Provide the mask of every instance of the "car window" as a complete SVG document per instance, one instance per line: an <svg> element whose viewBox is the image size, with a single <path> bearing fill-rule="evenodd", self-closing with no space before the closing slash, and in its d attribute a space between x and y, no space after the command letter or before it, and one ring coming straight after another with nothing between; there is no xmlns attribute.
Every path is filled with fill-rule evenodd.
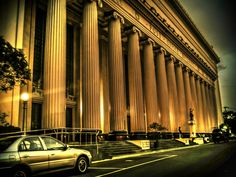
<svg viewBox="0 0 236 177"><path fill-rule="evenodd" d="M42 139L43 139L48 150L63 150L65 147L65 145L61 142L50 137L42 137Z"/></svg>
<svg viewBox="0 0 236 177"><path fill-rule="evenodd" d="M19 137L12 137L10 138L4 138L0 140L0 152L2 152L6 150L12 143L16 141Z"/></svg>
<svg viewBox="0 0 236 177"><path fill-rule="evenodd" d="M18 149L19 147L19 151L39 151L43 150L42 144L41 143L38 137L28 137L30 138L26 138L22 141L20 143Z"/></svg>

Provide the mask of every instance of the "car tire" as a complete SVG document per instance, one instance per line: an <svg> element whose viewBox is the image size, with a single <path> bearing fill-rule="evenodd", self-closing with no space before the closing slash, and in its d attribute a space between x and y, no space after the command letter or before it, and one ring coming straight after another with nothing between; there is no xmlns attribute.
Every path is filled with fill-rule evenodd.
<svg viewBox="0 0 236 177"><path fill-rule="evenodd" d="M77 173L82 174L86 173L86 172L88 168L88 161L86 157L82 156L83 157L79 157L76 164L75 171Z"/></svg>
<svg viewBox="0 0 236 177"><path fill-rule="evenodd" d="M18 168L14 168L13 171L12 177L30 177L30 175L29 171L25 168L16 167Z"/></svg>

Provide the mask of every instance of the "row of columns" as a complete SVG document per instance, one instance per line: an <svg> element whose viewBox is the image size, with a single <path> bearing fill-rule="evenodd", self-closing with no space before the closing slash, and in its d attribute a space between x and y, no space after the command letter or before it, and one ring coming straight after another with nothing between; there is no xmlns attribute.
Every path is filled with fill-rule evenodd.
<svg viewBox="0 0 236 177"><path fill-rule="evenodd" d="M144 66L143 77L142 75L140 50L139 45L140 41L139 36L140 32L136 27L132 27L127 33L128 37L128 80L129 84L130 118L131 132L145 132L148 125L154 122L159 123L170 131L176 131L179 126L184 131L188 131L188 112L189 108L194 108L197 125L199 132L210 131L209 128L216 124L215 104L214 99L214 88L209 86L186 67L172 56L166 57L166 51L160 47L154 49L154 42L148 38L143 46L144 58L143 62ZM66 0L49 0L48 3L45 50L44 98L43 113L43 128L61 127L65 126L65 60L66 8ZM89 1L84 4L83 14L82 37L82 110L82 127L100 129L100 90L98 21L97 6L96 1ZM110 114L110 130L117 131L127 131L126 118L127 120L125 93L124 67L122 50L121 31L121 23L123 20L119 14L115 13L109 19L108 35L109 41L108 54L109 76ZM145 109L147 119L145 123ZM144 102L146 108L144 109Z"/></svg>

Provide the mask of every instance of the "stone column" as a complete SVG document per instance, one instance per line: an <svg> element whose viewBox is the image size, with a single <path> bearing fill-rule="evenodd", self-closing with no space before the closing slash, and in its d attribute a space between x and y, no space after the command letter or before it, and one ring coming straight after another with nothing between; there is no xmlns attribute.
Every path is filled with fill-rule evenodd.
<svg viewBox="0 0 236 177"><path fill-rule="evenodd" d="M214 95L215 99L215 106L217 117L218 122L218 126L224 122L222 112L222 108L221 97L219 84L219 80L217 78L217 81L216 79L214 83L215 87L215 91Z"/></svg>
<svg viewBox="0 0 236 177"><path fill-rule="evenodd" d="M205 84L205 89L206 103L206 120L208 127L208 132L211 132L211 128L210 113L210 108L211 110L209 96L208 89L208 85L210 84L206 83Z"/></svg>
<svg viewBox="0 0 236 177"><path fill-rule="evenodd" d="M204 132L208 132L208 128L207 115L207 109L206 111L207 107L206 109L207 104L206 100L205 85L205 81L203 80L201 80L201 86L202 100L203 115L204 124L204 128L205 126Z"/></svg>
<svg viewBox="0 0 236 177"><path fill-rule="evenodd" d="M44 93L43 114L43 118L42 122L43 128L52 128L65 127L65 115L66 101L65 94L66 72L66 0L48 0L47 18L46 25L45 49L44 72Z"/></svg>
<svg viewBox="0 0 236 177"><path fill-rule="evenodd" d="M143 50L144 54L143 65L144 65L144 69L143 73L144 77L144 91L146 107L147 125L148 126L154 122L160 122L159 111L160 111L159 108L157 96L157 88L156 81L155 68L153 52L153 46L154 42L150 39L147 39L144 44Z"/></svg>
<svg viewBox="0 0 236 177"><path fill-rule="evenodd" d="M175 59L171 54L168 58L167 56L167 79L168 83L169 99L169 103L170 121L170 127L171 132L176 132L178 129L178 123L177 123L179 120L179 106L177 92L177 86L176 82L175 69L174 65Z"/></svg>
<svg viewBox="0 0 236 177"><path fill-rule="evenodd" d="M187 110L186 114L188 115L187 117L187 121L189 121L189 117L190 109L191 108L193 107L192 102L192 98L190 84L189 75L190 69L187 67L185 67L183 71L185 72L183 72L184 76L184 85L185 89L186 103L186 112Z"/></svg>
<svg viewBox="0 0 236 177"><path fill-rule="evenodd" d="M110 101L109 82L109 75L108 56L108 39L104 36L102 35L99 42L100 50L100 54L99 52L100 58L100 62L101 60L100 67L100 80L101 84L100 91L101 95L100 99L101 107L101 128L102 132L108 134L110 131Z"/></svg>
<svg viewBox="0 0 236 177"><path fill-rule="evenodd" d="M211 132L215 126L214 118L213 113L213 101L211 91L212 86L209 84L207 89L208 93L209 107L210 105L209 110L209 115L210 121L209 119L211 127Z"/></svg>
<svg viewBox="0 0 236 177"><path fill-rule="evenodd" d="M110 92L111 114L111 119L110 123L111 127L111 131L117 132L125 132L127 131L126 122L126 110L125 91L124 70L123 58L122 51L121 30L121 22L123 23L124 21L122 17L118 14L114 12L109 21L109 26L108 30L109 36L109 69Z"/></svg>
<svg viewBox="0 0 236 177"><path fill-rule="evenodd" d="M205 129L204 119L203 114L203 102L202 98L201 85L200 78L198 75L196 78L196 83L197 97L198 103L197 101L198 109L198 114L197 123L196 128L197 126L197 132L200 133L204 133Z"/></svg>
<svg viewBox="0 0 236 177"><path fill-rule="evenodd" d="M180 62L178 60L175 64L176 79L177 87L178 100L179 110L179 120L177 124L178 127L181 127L182 132L186 132L187 128L187 120L186 109L185 92L183 77L183 73L182 70L183 64Z"/></svg>
<svg viewBox="0 0 236 177"><path fill-rule="evenodd" d="M83 20L82 31L83 35L82 50L82 56L83 54L82 61L82 103L83 101L82 108L82 128L91 128L100 129L100 87L99 80L100 82L99 71L99 52L98 29L98 18L97 5L96 1L86 1L84 5L83 14Z"/></svg>
<svg viewBox="0 0 236 177"><path fill-rule="evenodd" d="M142 80L141 65L140 56L139 41L139 37L140 31L135 27L131 27L133 28L129 31L128 42L128 71L129 85L130 105L130 116L131 132L138 133L144 133L145 131L144 111L143 106L143 95Z"/></svg>
<svg viewBox="0 0 236 177"><path fill-rule="evenodd" d="M197 97L197 92L196 85L195 74L196 73L192 72L190 74L190 85L192 97L193 112L194 116L195 126L195 131L194 129L195 133L196 133L198 121L199 116L199 112L197 102L198 102Z"/></svg>
<svg viewBox="0 0 236 177"><path fill-rule="evenodd" d="M156 54L156 66L157 84L157 89L159 101L160 110L161 118L161 124L170 131L170 127L169 110L169 97L168 92L167 77L166 72L165 57L166 51L162 48L158 48Z"/></svg>
<svg viewBox="0 0 236 177"><path fill-rule="evenodd" d="M212 102L212 113L213 125L214 127L218 127L219 125L217 119L217 115L216 104L215 93L215 89L212 85L210 88L210 94Z"/></svg>

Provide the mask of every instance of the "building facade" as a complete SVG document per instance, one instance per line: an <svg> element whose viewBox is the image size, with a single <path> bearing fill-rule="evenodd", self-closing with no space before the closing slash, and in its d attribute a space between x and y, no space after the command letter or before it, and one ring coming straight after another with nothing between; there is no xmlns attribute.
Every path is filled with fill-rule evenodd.
<svg viewBox="0 0 236 177"><path fill-rule="evenodd" d="M158 123L167 128L167 132L178 132L178 128L181 127L182 132L189 132L190 111L194 116L195 133L209 133L223 121L221 111L221 104L218 77L217 65L220 61L217 55L198 30L178 0L164 1L158 0L11 0L5 2L1 1L0 34L15 47L23 49L32 72L32 79L23 89L16 85L13 91L0 94L0 111L8 114L7 120L11 125L22 127L23 113L23 105L20 99L21 93L27 92L31 95L28 103L26 126L28 130L59 128L65 127L72 128L97 129L107 134L112 133L125 134L129 133L136 134L144 134L150 131L149 126L154 122Z"/></svg>

